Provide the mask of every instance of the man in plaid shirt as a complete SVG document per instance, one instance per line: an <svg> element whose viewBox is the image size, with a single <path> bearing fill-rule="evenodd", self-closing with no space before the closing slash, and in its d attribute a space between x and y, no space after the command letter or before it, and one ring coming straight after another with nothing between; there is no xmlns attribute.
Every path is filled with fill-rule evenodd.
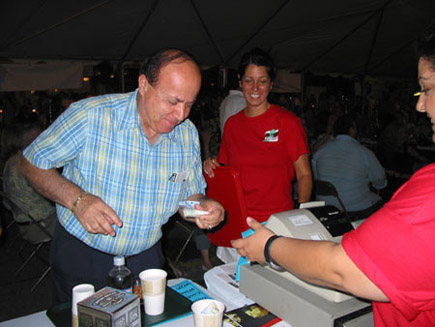
<svg viewBox="0 0 435 327"><path fill-rule="evenodd" d="M201 75L198 65L190 55L178 49L165 49L151 56L144 64L139 76L137 89L130 93L105 95L82 100L74 103L24 151L20 163L20 169L35 189L48 198L56 202L59 221L52 244L50 258L52 269L52 277L60 302L71 301L71 287L84 282L91 283L98 289L105 286L108 273L113 264L113 255L127 256L127 265L136 277L143 269L163 267L161 248L161 227L179 208L179 202L183 200L199 201L195 208L209 213L196 218L182 217L196 223L200 229L212 228L224 220L224 208L217 202L205 197L205 182L202 171L198 131L187 118L201 85ZM62 175L56 170L63 166Z"/></svg>

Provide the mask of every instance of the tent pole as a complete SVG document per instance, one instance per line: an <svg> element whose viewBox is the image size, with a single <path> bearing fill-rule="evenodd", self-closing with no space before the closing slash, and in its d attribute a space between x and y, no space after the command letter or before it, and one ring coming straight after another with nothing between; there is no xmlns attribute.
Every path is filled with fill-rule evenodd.
<svg viewBox="0 0 435 327"><path fill-rule="evenodd" d="M10 43L3 45L0 49L2 50L10 48L10 47L18 45L28 40L30 40L38 36L50 31L71 21L105 5L111 1L112 0L107 0L102 2L88 8L80 12L76 13L71 16L66 18L47 27L30 35L24 36L22 39L10 42Z"/></svg>
<svg viewBox="0 0 435 327"><path fill-rule="evenodd" d="M361 110L362 112L362 116L365 116L366 111L366 107L368 103L367 99L366 98L366 75L365 73L361 76L360 77L361 90L362 100L362 106Z"/></svg>
<svg viewBox="0 0 435 327"><path fill-rule="evenodd" d="M300 96L302 111L305 117L305 109L307 108L304 108L305 100L305 71L302 71L301 76L301 98Z"/></svg>
<svg viewBox="0 0 435 327"><path fill-rule="evenodd" d="M370 14L367 18L360 23L353 29L332 45L329 48L319 55L312 60L303 67L302 70L305 70L318 61L326 55L331 51L341 44L363 26L369 22L371 20L378 14L379 10L379 9ZM381 10L382 10L394 0L387 0L385 4L382 6Z"/></svg>
<svg viewBox="0 0 435 327"><path fill-rule="evenodd" d="M224 63L224 60L220 51L214 39L209 30L200 13L197 7L193 1L194 0L190 0L191 4L194 9L197 16L201 23L201 24L207 35L215 50L219 57L221 65L222 64Z"/></svg>
<svg viewBox="0 0 435 327"><path fill-rule="evenodd" d="M157 0L153 3L152 7L145 18L143 20L140 26L136 32L134 36L126 49L121 59L122 61L126 58L142 31L152 15L154 13L157 6L159 2L159 0Z"/></svg>
<svg viewBox="0 0 435 327"><path fill-rule="evenodd" d="M368 70L368 69L372 56L375 47L376 41L378 36L381 23L383 19L384 13L384 9L383 7L380 11L380 12L376 27L372 40L369 51L366 61L364 69L364 74L366 74Z"/></svg>
<svg viewBox="0 0 435 327"><path fill-rule="evenodd" d="M125 86L124 69L124 63L125 62L121 61L119 63L119 70L118 68L120 75L121 91L123 94L125 91Z"/></svg>
<svg viewBox="0 0 435 327"><path fill-rule="evenodd" d="M288 4L290 0L286 0L282 2L280 6L278 6L271 16L266 19L266 21L261 24L236 50L228 57L224 63L225 65L229 63L246 45L254 38L260 33L260 31L264 29L264 27L268 25L284 7Z"/></svg>

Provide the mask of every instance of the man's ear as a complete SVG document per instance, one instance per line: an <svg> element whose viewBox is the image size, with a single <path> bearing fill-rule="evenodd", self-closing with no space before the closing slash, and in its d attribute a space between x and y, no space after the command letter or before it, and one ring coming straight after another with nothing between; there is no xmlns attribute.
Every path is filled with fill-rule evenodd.
<svg viewBox="0 0 435 327"><path fill-rule="evenodd" d="M145 75L143 74L141 74L138 79L138 86L139 92L143 95L147 92L149 84L149 83Z"/></svg>

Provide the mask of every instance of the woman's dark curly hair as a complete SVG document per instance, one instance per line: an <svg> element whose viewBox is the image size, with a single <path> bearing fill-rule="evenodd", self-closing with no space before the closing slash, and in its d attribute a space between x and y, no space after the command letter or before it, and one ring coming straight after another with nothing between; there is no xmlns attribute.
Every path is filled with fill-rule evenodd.
<svg viewBox="0 0 435 327"><path fill-rule="evenodd" d="M417 46L417 54L419 58L424 58L428 60L432 63L432 67L435 72L435 19L431 24L430 26L419 40L418 39Z"/></svg>
<svg viewBox="0 0 435 327"><path fill-rule="evenodd" d="M273 82L275 78L276 74L276 69L272 60L268 53L263 50L258 48L255 48L250 51L244 54L241 59L239 66L238 71L240 78L242 78L245 72L247 67L251 64L258 66L263 66L265 67L271 81Z"/></svg>

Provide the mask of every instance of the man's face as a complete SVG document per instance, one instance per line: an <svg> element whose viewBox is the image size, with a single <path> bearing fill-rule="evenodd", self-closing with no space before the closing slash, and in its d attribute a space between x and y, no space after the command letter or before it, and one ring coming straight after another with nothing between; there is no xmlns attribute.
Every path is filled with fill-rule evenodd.
<svg viewBox="0 0 435 327"><path fill-rule="evenodd" d="M430 119L432 124L432 129L434 133L432 139L435 143L435 128L434 124L435 116L435 70L431 62L424 58L420 58L418 66L418 77L419 83L421 87L421 95L420 95L417 103L416 108L419 112L425 112Z"/></svg>
<svg viewBox="0 0 435 327"><path fill-rule="evenodd" d="M144 131L150 141L156 140L160 134L170 132L188 116L191 108L195 101L201 85L201 77L200 72L196 64L190 61L175 61L162 68L159 74L158 81L155 86L150 85L144 74L139 76L139 85L138 108L141 121Z"/></svg>

